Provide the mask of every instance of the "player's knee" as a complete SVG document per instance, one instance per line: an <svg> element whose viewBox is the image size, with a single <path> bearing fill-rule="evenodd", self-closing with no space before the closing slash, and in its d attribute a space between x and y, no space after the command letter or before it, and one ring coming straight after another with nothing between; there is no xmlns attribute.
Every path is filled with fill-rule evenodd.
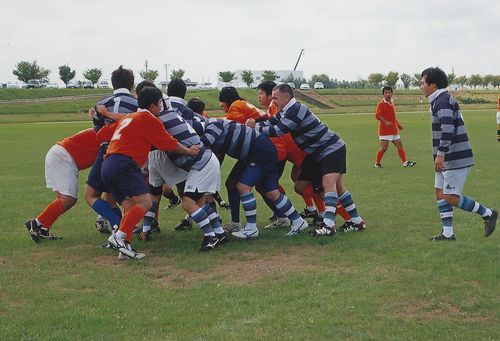
<svg viewBox="0 0 500 341"><path fill-rule="evenodd" d="M77 198L75 198L68 196L62 196L61 199L62 204L65 210L68 210L74 206L77 202Z"/></svg>

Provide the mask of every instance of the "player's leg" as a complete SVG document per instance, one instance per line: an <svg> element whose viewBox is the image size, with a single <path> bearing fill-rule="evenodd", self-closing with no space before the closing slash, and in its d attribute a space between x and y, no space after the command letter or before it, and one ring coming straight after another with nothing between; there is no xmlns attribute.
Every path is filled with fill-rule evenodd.
<svg viewBox="0 0 500 341"><path fill-rule="evenodd" d="M397 138L392 141L392 142L395 146L397 148L397 152L404 167L411 167L415 166L416 162L412 161L409 161L407 158L405 150L402 143L401 139Z"/></svg>
<svg viewBox="0 0 500 341"><path fill-rule="evenodd" d="M381 136L379 137L380 143L380 147L376 155L376 159L375 166L377 168L382 168L381 161L384 155L388 148L388 143L389 141L384 138L386 137Z"/></svg>

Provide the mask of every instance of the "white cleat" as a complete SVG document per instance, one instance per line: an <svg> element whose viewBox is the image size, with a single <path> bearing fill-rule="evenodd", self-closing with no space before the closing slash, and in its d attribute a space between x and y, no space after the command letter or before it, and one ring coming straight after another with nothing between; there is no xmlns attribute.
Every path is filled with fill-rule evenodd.
<svg viewBox="0 0 500 341"><path fill-rule="evenodd" d="M253 229L248 229L246 228L239 231L235 232L232 233L232 236L236 238L243 239L257 238L259 234L259 230L257 228Z"/></svg>
<svg viewBox="0 0 500 341"><path fill-rule="evenodd" d="M136 252L126 240L116 237L116 234L112 234L108 239L108 241L111 246L119 251L119 256L118 254L119 259L141 259L145 257L145 254Z"/></svg>
<svg viewBox="0 0 500 341"><path fill-rule="evenodd" d="M304 230L309 226L307 221L301 217L300 219L295 220L291 226L291 227L290 231L284 236L293 236L297 235L302 231Z"/></svg>

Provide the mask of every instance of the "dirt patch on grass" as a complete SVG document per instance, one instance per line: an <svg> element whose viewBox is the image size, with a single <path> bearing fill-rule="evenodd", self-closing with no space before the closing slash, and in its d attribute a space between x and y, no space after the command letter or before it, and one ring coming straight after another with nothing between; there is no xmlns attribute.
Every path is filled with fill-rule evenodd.
<svg viewBox="0 0 500 341"><path fill-rule="evenodd" d="M154 282L161 286L165 286L182 287L194 285L200 281L207 281L222 282L226 284L252 285L265 279L278 279L290 273L316 271L335 271L337 269L318 265L308 264L300 254L286 254L266 255L250 252L246 252L241 254L238 260L228 260L226 261L219 259L217 265L205 271L200 272L177 268L172 265L165 267L164 260L161 261L162 267L159 267L160 261L153 261L157 264L148 271L148 275L154 277ZM344 272L349 270L342 267L337 268L338 272Z"/></svg>

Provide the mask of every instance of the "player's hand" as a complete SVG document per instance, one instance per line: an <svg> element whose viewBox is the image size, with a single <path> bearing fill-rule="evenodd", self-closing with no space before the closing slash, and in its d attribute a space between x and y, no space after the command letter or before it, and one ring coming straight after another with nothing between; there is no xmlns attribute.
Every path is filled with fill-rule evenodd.
<svg viewBox="0 0 500 341"><path fill-rule="evenodd" d="M385 121L384 124L388 127L392 127L392 123L388 121Z"/></svg>
<svg viewBox="0 0 500 341"><path fill-rule="evenodd" d="M440 172L444 171L445 170L444 161L444 156L436 156L434 163L434 165L435 171Z"/></svg>
<svg viewBox="0 0 500 341"><path fill-rule="evenodd" d="M193 145L189 147L188 150L189 151L188 155L195 156L199 154L200 150L200 146L198 145Z"/></svg>
<svg viewBox="0 0 500 341"><path fill-rule="evenodd" d="M97 112L103 116L107 117L108 111L104 105L98 105L97 108Z"/></svg>
<svg viewBox="0 0 500 341"><path fill-rule="evenodd" d="M92 118L93 118L96 112L94 108L89 108L88 113L89 117Z"/></svg>
<svg viewBox="0 0 500 341"><path fill-rule="evenodd" d="M400 124L398 122L398 127L401 131L402 130L405 128Z"/></svg>
<svg viewBox="0 0 500 341"><path fill-rule="evenodd" d="M251 118L249 119L247 119L246 124L248 126L252 128L255 128L256 124L256 123L255 119Z"/></svg>

